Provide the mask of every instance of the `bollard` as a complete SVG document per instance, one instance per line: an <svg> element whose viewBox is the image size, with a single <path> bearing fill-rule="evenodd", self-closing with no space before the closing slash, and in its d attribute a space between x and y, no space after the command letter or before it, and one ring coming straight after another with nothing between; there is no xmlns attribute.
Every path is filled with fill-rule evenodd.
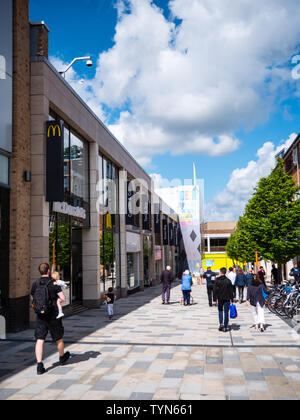
<svg viewBox="0 0 300 420"><path fill-rule="evenodd" d="M0 340L5 340L6 338L6 322L4 317L2 316L0 316Z"/></svg>

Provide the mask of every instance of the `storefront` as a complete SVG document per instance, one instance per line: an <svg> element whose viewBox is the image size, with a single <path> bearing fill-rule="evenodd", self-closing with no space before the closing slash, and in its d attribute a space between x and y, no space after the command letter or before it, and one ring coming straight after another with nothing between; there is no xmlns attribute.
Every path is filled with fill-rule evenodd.
<svg viewBox="0 0 300 420"><path fill-rule="evenodd" d="M127 260L127 286L129 291L131 291L139 287L140 287L140 268L141 250L142 252L141 245L141 235L131 232L127 232L126 235Z"/></svg>
<svg viewBox="0 0 300 420"><path fill-rule="evenodd" d="M66 301L65 306L71 305L77 303L81 304L83 300L83 281L82 234L83 230L89 227L90 200L89 195L89 144L76 133L68 124L64 122L63 127L64 159L64 202L54 202L50 203L49 232L49 259L52 271L58 271L62 280L68 283L69 288L66 292ZM60 120L60 117L51 112L50 120Z"/></svg>
<svg viewBox="0 0 300 420"><path fill-rule="evenodd" d="M108 288L120 288L121 284L120 267L120 226L119 203L119 170L111 161L100 154L99 159L99 181L97 190L99 194L98 201L100 236L100 267L101 289L101 293L107 292Z"/></svg>
<svg viewBox="0 0 300 420"><path fill-rule="evenodd" d="M143 254L144 274L144 285L147 286L151 286L153 282L152 273L152 268L153 250L153 246L152 235L144 235L143 240Z"/></svg>

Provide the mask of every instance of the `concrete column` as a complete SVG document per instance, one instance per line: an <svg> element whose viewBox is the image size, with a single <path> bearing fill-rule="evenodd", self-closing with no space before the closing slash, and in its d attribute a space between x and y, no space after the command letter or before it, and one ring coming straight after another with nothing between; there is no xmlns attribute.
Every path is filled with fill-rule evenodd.
<svg viewBox="0 0 300 420"><path fill-rule="evenodd" d="M127 282L127 258L126 235L126 225L127 203L127 191L126 172L120 170L119 183L119 201L120 223L120 266L121 274L120 272L121 281L121 285L120 294L122 298L127 296L128 287Z"/></svg>
<svg viewBox="0 0 300 420"><path fill-rule="evenodd" d="M42 76L33 63L31 69L31 171L32 175L31 190L31 217L30 215L31 226L30 241L31 261L30 265L31 269L30 277L31 283L37 280L40 276L38 270L39 265L45 262L49 262L49 204L45 200L46 170L45 166L46 156L45 123L49 117L49 102L43 92L47 83L46 78L41 85ZM34 322L35 316L31 310L30 320Z"/></svg>
<svg viewBox="0 0 300 420"><path fill-rule="evenodd" d="M101 298L100 279L100 222L99 218L100 216L97 209L97 203L98 195L97 186L99 179L98 157L99 155L97 143L90 143L90 205L91 203L90 210L91 224L90 229L83 229L83 242L82 246L83 252L83 305L90 308L99 307Z"/></svg>

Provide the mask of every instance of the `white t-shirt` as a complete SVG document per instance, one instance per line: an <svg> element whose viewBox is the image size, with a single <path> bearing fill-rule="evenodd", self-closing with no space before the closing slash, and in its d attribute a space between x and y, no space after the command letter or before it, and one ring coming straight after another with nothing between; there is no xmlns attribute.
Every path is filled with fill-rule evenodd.
<svg viewBox="0 0 300 420"><path fill-rule="evenodd" d="M236 273L232 272L228 272L226 275L228 279L232 282L233 286L235 283L236 277Z"/></svg>

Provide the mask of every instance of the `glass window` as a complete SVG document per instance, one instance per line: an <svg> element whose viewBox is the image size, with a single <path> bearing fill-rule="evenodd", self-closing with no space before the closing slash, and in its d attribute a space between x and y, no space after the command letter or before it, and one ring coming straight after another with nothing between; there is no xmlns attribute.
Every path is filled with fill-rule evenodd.
<svg viewBox="0 0 300 420"><path fill-rule="evenodd" d="M139 280L140 260L140 253L128 253L127 256L127 278L128 288L129 290L135 288L139 286Z"/></svg>
<svg viewBox="0 0 300 420"><path fill-rule="evenodd" d="M10 198L10 194L9 189L5 188L0 188L0 273L1 271L0 280L0 314L2 311L2 309L6 307L8 303L9 287L9 228Z"/></svg>
<svg viewBox="0 0 300 420"><path fill-rule="evenodd" d="M9 185L9 158L6 156L0 154L0 184Z"/></svg>
<svg viewBox="0 0 300 420"><path fill-rule="evenodd" d="M151 266L153 252L152 251L152 240L151 236L144 236L143 244L143 248L144 268L144 284L147 286L151 286L152 281Z"/></svg>
<svg viewBox="0 0 300 420"><path fill-rule="evenodd" d="M71 227L70 220L69 216L61 215L55 213L51 213L50 218L49 247L49 253L50 259L51 271L58 271L61 279L71 285ZM70 305L71 302L70 289L64 291L66 298L65 306Z"/></svg>
<svg viewBox="0 0 300 420"><path fill-rule="evenodd" d="M78 138L75 134L71 133L70 140L70 146L71 184L71 192L74 196L82 199L87 202L88 200L88 144L82 140Z"/></svg>
<svg viewBox="0 0 300 420"><path fill-rule="evenodd" d="M65 126L64 128L64 183L65 199L68 203L69 202L70 192L70 132Z"/></svg>
<svg viewBox="0 0 300 420"><path fill-rule="evenodd" d="M101 291L106 292L109 287L120 287L120 232L119 209L119 171L113 164L106 159L100 156L99 159L99 169L98 206L100 222L100 249L101 279Z"/></svg>

